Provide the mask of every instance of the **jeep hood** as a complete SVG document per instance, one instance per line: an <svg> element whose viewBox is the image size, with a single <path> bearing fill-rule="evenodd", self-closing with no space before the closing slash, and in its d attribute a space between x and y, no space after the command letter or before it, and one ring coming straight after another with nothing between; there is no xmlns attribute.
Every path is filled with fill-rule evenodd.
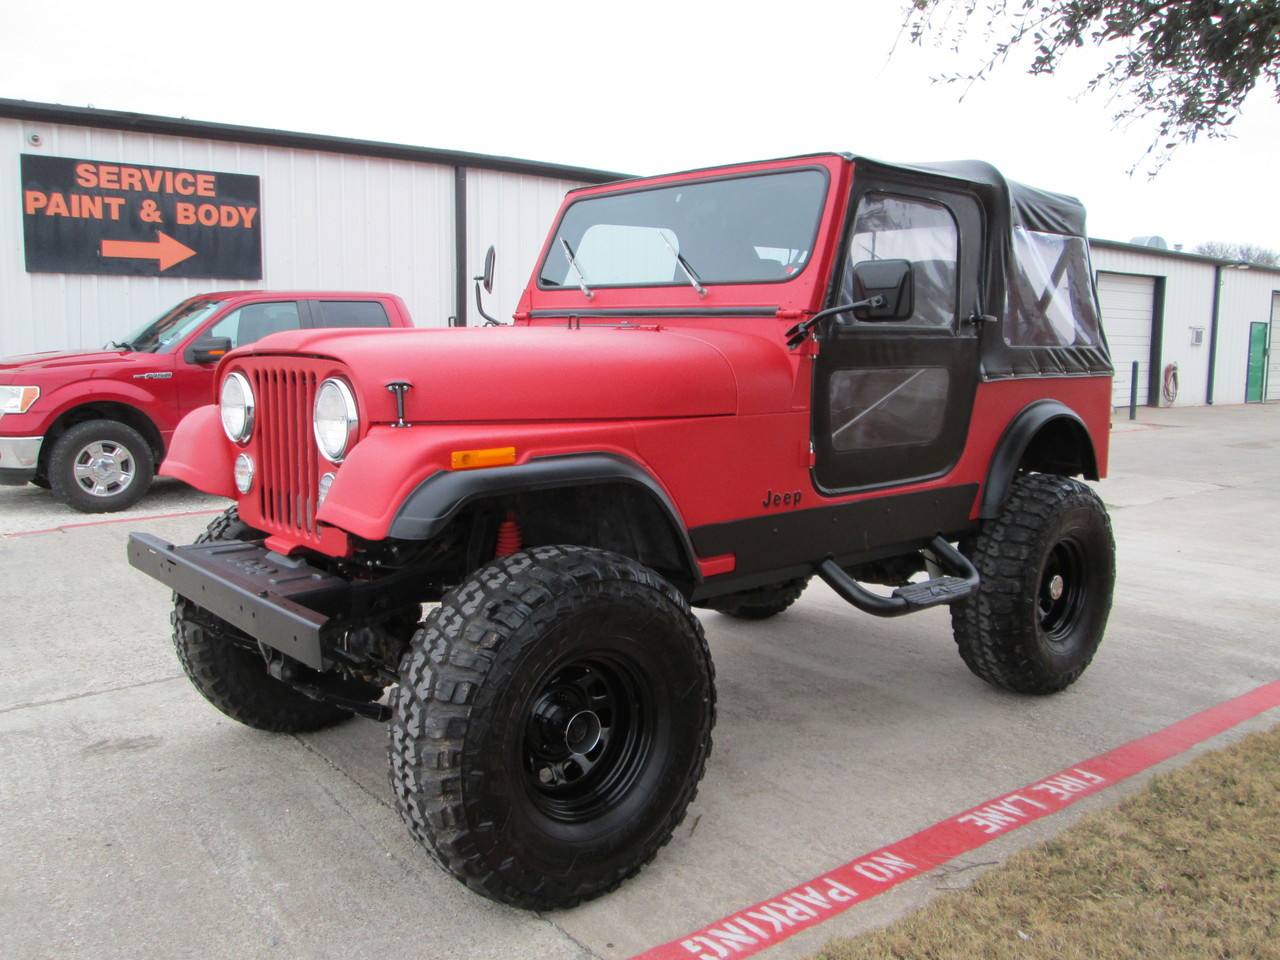
<svg viewBox="0 0 1280 960"><path fill-rule="evenodd" d="M406 420L418 423L498 421L637 419L712 416L743 412L742 387L774 393L773 407L789 398L792 370L783 350L759 337L732 332L632 326L583 328L517 326L386 331L292 331L271 336L223 361L233 366L237 357L295 353L331 358L343 364L373 422L395 421L395 400L384 385L401 379L414 385L405 396ZM753 377L740 382L734 371L739 364L749 364Z"/></svg>

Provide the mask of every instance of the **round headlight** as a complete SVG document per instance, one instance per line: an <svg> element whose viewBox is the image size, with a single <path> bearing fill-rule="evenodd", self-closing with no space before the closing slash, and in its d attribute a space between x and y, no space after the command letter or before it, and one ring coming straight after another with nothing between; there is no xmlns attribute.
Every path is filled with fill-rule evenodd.
<svg viewBox="0 0 1280 960"><path fill-rule="evenodd" d="M358 429L358 415L354 397L350 389L344 381L330 378L324 381L318 389L313 410L313 424L316 441L322 454L332 462L341 462L348 451L351 441Z"/></svg>
<svg viewBox="0 0 1280 960"><path fill-rule="evenodd" d="M254 423L255 402L252 389L246 377L237 372L228 375L223 382L220 393L220 410L222 423L227 436L236 443L245 443L251 435Z"/></svg>

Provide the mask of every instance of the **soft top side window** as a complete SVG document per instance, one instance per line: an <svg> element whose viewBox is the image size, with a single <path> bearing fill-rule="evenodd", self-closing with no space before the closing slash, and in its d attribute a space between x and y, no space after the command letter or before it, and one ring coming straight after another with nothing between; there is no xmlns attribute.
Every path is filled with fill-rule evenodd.
<svg viewBox="0 0 1280 960"><path fill-rule="evenodd" d="M1008 285L1005 339L1010 346L1055 346L1092 345L1098 342L1099 322L1091 284L1091 271L1086 240L1080 237L1030 231L1018 226L1013 232L1013 258Z"/></svg>
<svg viewBox="0 0 1280 960"><path fill-rule="evenodd" d="M863 196L858 205L842 281L842 303L854 300L852 269L856 263L868 260L904 259L913 262L915 313L908 323L935 326L950 326L956 316L959 243L958 227L950 210L942 204L923 200L874 193Z"/></svg>

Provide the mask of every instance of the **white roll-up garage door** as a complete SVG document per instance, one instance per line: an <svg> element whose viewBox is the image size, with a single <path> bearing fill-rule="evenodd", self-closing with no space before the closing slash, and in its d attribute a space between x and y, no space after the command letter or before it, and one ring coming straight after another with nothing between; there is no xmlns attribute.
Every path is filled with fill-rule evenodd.
<svg viewBox="0 0 1280 960"><path fill-rule="evenodd" d="M1139 405L1147 404L1155 292L1155 277L1099 272L1097 284L1102 318L1115 370L1113 389L1113 407L1122 408L1129 406L1133 361L1138 361L1137 400Z"/></svg>

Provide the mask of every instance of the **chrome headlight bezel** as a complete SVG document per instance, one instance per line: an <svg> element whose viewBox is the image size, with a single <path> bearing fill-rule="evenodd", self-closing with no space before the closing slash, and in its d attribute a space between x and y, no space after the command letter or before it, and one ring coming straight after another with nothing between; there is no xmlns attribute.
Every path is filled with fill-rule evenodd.
<svg viewBox="0 0 1280 960"><path fill-rule="evenodd" d="M319 452L330 462L341 463L345 458L359 429L359 415L354 395L348 384L343 380L335 377L324 380L317 390L313 407L313 431Z"/></svg>
<svg viewBox="0 0 1280 960"><path fill-rule="evenodd" d="M219 394L219 404L220 418L225 432L229 439L238 444L246 444L252 435L255 418L256 402L249 379L239 372L231 372L223 381ZM237 399L230 398L229 390L238 390L241 396Z"/></svg>

